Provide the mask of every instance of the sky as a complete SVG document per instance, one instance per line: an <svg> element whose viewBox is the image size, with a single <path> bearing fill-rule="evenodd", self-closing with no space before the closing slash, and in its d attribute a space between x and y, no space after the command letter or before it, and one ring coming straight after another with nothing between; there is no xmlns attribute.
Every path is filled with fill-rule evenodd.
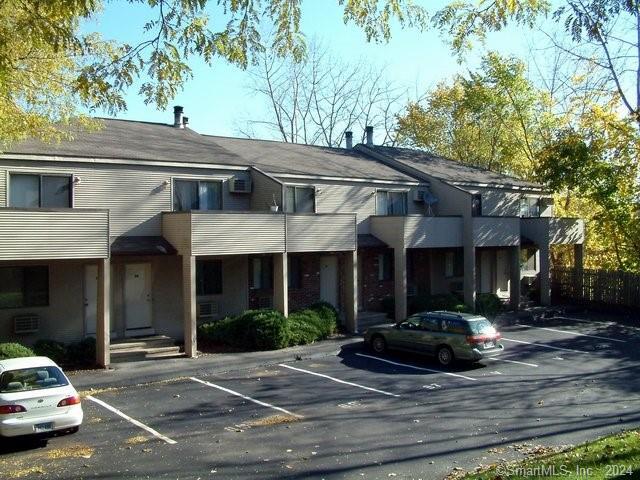
<svg viewBox="0 0 640 480"><path fill-rule="evenodd" d="M308 39L316 39L328 47L332 53L346 60L365 60L380 68L384 68L387 78L416 96L457 73L473 68L483 51L478 49L468 56L468 64L460 65L437 33L433 31L421 32L394 24L391 41L382 44L368 43L362 30L353 24L345 25L342 18L342 10L336 0L304 0L301 28ZM171 105L182 105L193 129L201 133L228 136L239 136L241 128L249 118L263 118L267 115L266 104L252 95L248 89L249 77L246 71L217 58L211 67L199 59L193 57L189 63L193 71L193 79L187 82L182 92L177 95ZM143 26L149 16L148 7L117 0L106 4L104 12L82 28L98 31L106 38L135 43L141 39ZM126 94L127 111L119 113L117 118L169 123L174 120L171 106L165 111L160 111L151 105L146 105L138 92L139 85L133 85ZM521 54L526 48L526 37L519 31L508 31L491 36L488 48L499 48L502 53ZM439 0L423 0L424 5L433 8L444 2ZM99 116L108 116L100 111L93 113ZM212 9L218 3L212 0Z"/></svg>

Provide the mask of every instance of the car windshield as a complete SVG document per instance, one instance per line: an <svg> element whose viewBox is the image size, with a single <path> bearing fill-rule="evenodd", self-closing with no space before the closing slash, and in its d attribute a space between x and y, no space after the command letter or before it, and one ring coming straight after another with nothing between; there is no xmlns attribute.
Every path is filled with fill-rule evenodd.
<svg viewBox="0 0 640 480"><path fill-rule="evenodd" d="M494 326L488 320L484 319L468 321L470 327L473 334L492 334L496 333Z"/></svg>
<svg viewBox="0 0 640 480"><path fill-rule="evenodd" d="M66 386L68 382L61 370L53 366L37 367L4 371L0 377L0 393L6 393L27 391Z"/></svg>

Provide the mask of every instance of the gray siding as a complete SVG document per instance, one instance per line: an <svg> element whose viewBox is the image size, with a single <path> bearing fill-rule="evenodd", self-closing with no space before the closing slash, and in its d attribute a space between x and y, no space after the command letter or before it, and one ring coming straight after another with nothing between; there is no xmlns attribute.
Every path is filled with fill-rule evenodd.
<svg viewBox="0 0 640 480"><path fill-rule="evenodd" d="M49 265L49 305L42 307L32 307L13 309L0 309L0 340L5 341L18 341L29 345L42 338L66 342L78 341L84 336L83 285L83 263L78 261L55 262L29 263L33 265ZM13 317L26 314L38 315L40 319L40 329L38 333L25 335L14 335L13 330ZM17 265L13 261L10 265Z"/></svg>
<svg viewBox="0 0 640 480"><path fill-rule="evenodd" d="M111 211L111 236L129 235L148 236L161 234L161 211L172 211L172 182L173 178L218 180L223 181L223 209L228 210L248 210L250 206L250 195L230 194L227 183L228 179L233 176L244 175L248 177L248 172L174 167L76 163L72 162L38 162L2 160L2 167L11 172L58 173L72 174L80 177L80 182L74 184L74 208L105 208Z"/></svg>
<svg viewBox="0 0 640 480"><path fill-rule="evenodd" d="M392 248L397 248L401 249L405 248L405 223L406 217L396 216L391 216L387 217L382 216L378 217L372 217L371 222L371 233L386 243Z"/></svg>
<svg viewBox="0 0 640 480"><path fill-rule="evenodd" d="M478 247L501 246L520 245L520 218L510 217L472 217L473 227L473 235L474 245Z"/></svg>
<svg viewBox="0 0 640 480"><path fill-rule="evenodd" d="M286 218L286 243L288 252L336 251L356 250L356 230L355 215L343 214L302 215L288 214Z"/></svg>
<svg viewBox="0 0 640 480"><path fill-rule="evenodd" d="M191 216L192 232L192 255L213 255L285 252L285 216L281 214L261 213L236 213L192 212Z"/></svg>
<svg viewBox="0 0 640 480"><path fill-rule="evenodd" d="M109 258L109 216L107 211L91 210L37 210L15 209L0 209L0 260L40 259Z"/></svg>
<svg viewBox="0 0 640 480"><path fill-rule="evenodd" d="M521 221L523 235L540 245L553 244L579 244L584 242L584 221L580 219L564 218L523 218Z"/></svg>
<svg viewBox="0 0 640 480"><path fill-rule="evenodd" d="M417 217L407 217L405 224L405 246L408 248L429 248L458 247L462 246L462 227L463 219L460 217Z"/></svg>
<svg viewBox="0 0 640 480"><path fill-rule="evenodd" d="M283 207L282 202L283 186L278 180L256 169L252 169L251 174L252 181L251 210L260 211L269 211L274 202L274 198L281 211Z"/></svg>
<svg viewBox="0 0 640 480"><path fill-rule="evenodd" d="M280 179L289 185L312 185L316 187L316 213L355 213L357 216L358 234L370 233L369 216L376 214L376 205L375 194L376 190L394 189L399 190L409 190L408 210L410 214L416 214L423 213L423 206L413 201L412 190L416 188L394 183L385 184L339 181L320 181L300 179L285 179Z"/></svg>
<svg viewBox="0 0 640 480"><path fill-rule="evenodd" d="M7 171L0 169L0 207L5 207L7 204L7 177L6 172Z"/></svg>
<svg viewBox="0 0 640 480"><path fill-rule="evenodd" d="M162 216L162 236L173 245L180 254L189 256L191 253L191 215L187 212L182 213L167 213Z"/></svg>

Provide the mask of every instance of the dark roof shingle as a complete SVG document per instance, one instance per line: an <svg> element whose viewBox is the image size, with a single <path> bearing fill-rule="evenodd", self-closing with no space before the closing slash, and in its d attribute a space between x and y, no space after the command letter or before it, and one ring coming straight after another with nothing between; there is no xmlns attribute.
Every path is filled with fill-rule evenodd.
<svg viewBox="0 0 640 480"><path fill-rule="evenodd" d="M541 185L478 167L474 167L438 156L421 150L405 148L367 145L366 148L370 149L379 154L384 155L431 176L453 184L472 184L476 185L487 184L491 186L499 186L523 188L529 188L537 190L544 189Z"/></svg>

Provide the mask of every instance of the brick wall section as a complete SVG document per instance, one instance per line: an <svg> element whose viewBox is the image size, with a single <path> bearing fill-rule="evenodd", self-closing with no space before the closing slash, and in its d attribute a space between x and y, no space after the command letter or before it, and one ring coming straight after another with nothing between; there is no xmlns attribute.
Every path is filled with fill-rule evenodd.
<svg viewBox="0 0 640 480"><path fill-rule="evenodd" d="M289 288L289 311L291 312L302 309L320 300L320 255L316 254L304 254L295 256L301 259L301 288L295 289ZM290 258L295 257L291 253Z"/></svg>
<svg viewBox="0 0 640 480"><path fill-rule="evenodd" d="M362 278L358 281L363 283L360 291L362 295L360 306L363 311L382 311L381 300L388 296L393 296L394 292L393 274L391 280L381 281L378 278L379 273L378 256L389 249L383 248L363 248L358 250L359 261L361 262L361 271L359 272Z"/></svg>

